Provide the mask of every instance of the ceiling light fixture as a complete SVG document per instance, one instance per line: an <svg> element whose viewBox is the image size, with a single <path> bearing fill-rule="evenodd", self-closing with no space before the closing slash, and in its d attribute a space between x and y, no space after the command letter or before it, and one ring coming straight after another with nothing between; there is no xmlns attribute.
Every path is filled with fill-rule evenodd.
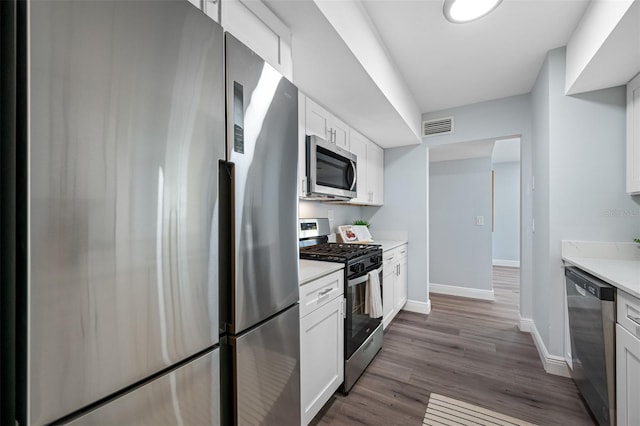
<svg viewBox="0 0 640 426"><path fill-rule="evenodd" d="M503 0L445 0L444 3L443 12L447 20L453 23L464 23L473 21L486 15L495 9Z"/></svg>

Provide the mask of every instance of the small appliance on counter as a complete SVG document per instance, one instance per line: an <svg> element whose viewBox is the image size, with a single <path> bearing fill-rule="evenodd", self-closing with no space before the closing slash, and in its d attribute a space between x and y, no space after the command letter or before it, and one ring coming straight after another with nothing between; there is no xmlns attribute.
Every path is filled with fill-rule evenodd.
<svg viewBox="0 0 640 426"><path fill-rule="evenodd" d="M299 219L300 241L300 259L344 263L346 308L344 332L345 364L342 392L346 395L382 347L383 339L382 316L382 250L379 245L361 244L328 243L328 237L330 230L328 219L324 218ZM377 304L379 304L379 316L375 313ZM371 279L375 275L377 279Z"/></svg>
<svg viewBox="0 0 640 426"><path fill-rule="evenodd" d="M336 241L342 243L368 244L374 242L372 237L367 226L363 225L344 225L338 227L338 233L336 233Z"/></svg>

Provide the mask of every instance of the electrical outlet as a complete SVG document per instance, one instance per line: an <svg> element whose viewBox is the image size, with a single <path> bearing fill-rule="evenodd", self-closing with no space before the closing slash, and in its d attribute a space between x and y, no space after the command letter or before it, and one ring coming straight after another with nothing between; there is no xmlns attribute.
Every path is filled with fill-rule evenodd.
<svg viewBox="0 0 640 426"><path fill-rule="evenodd" d="M481 226L484 225L484 216L476 216L476 224L477 226Z"/></svg>

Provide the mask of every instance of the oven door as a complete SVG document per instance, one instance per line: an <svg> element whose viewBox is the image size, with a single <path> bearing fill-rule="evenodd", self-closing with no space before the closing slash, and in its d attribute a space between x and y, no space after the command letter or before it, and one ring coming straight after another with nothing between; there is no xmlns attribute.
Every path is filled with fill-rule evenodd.
<svg viewBox="0 0 640 426"><path fill-rule="evenodd" d="M347 303L346 308L345 331L345 358L349 359L352 355L378 326L381 321L381 317L376 318L372 318L367 314L365 314L365 297L368 278L368 272L363 275L349 280L346 289L346 295ZM378 270L380 282L380 293L382 297L382 281L383 279L382 266Z"/></svg>
<svg viewBox="0 0 640 426"><path fill-rule="evenodd" d="M357 182L356 163L357 157L353 154L340 148L334 144L315 136L307 136L307 159L308 195L347 200L356 197L356 188Z"/></svg>

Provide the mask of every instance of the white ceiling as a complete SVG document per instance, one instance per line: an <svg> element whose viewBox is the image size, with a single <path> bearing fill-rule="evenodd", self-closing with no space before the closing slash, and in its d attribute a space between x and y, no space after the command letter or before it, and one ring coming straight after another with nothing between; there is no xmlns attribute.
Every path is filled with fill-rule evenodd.
<svg viewBox="0 0 640 426"><path fill-rule="evenodd" d="M434 145L429 148L429 162L435 162L459 160L478 158L491 157L493 163L499 163L520 161L520 138L509 138L511 139L474 141L448 144Z"/></svg>
<svg viewBox="0 0 640 426"><path fill-rule="evenodd" d="M566 44L588 5L589 0L504 0L498 8L482 19L466 24L454 24L447 22L442 13L443 0L363 0L364 5L383 42L423 111L428 112L526 93L530 92L548 51Z"/></svg>

